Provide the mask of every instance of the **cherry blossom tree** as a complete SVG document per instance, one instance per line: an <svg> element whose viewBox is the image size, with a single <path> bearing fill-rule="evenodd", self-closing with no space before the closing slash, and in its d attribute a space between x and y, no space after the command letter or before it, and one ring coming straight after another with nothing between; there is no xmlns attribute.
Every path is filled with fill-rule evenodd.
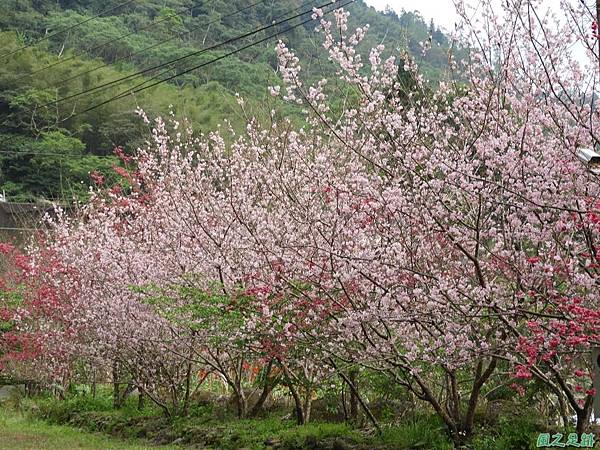
<svg viewBox="0 0 600 450"><path fill-rule="evenodd" d="M295 402L299 423L309 421L311 392L336 370L351 387L368 416L368 405L340 367L357 365L378 372L432 406L458 445L472 436L476 409L501 368L510 370L518 381L534 376L548 384L563 406L575 411L581 433L589 421L593 390L586 381L590 346L598 346L598 211L600 188L597 177L577 157L577 148L596 145L597 112L595 102L598 56L579 19L592 23L583 7L572 8L565 2L565 21L538 16L538 1L509 1L498 16L488 3L476 24L465 5L457 4L464 19L463 48L469 49L469 60L457 61L450 53L448 76L433 88L419 73L418 65L409 58L384 57L384 46L375 47L364 62L356 49L369 27L348 31L347 12L338 9L332 22L315 9L324 46L344 86L342 91L324 79L309 86L303 79L299 59L281 42L276 46L281 84L269 88L272 95L295 105L305 117L305 126L295 127L273 107L266 120L250 119L241 136L225 125L222 131L200 136L173 118L155 121L151 141L133 157L123 156L122 183L112 188L97 187L77 218L60 217L47 248L67 270L53 282L68 295L70 308L60 313L80 331L76 354L114 367L113 382L126 372L127 383L145 392L169 414L186 413L195 371L219 372L234 394L240 418L249 410L245 372L254 364L276 365ZM588 46L588 62L580 63L569 51L579 41ZM330 99L346 95L344 109L334 108Z"/></svg>
<svg viewBox="0 0 600 450"><path fill-rule="evenodd" d="M68 320L73 291L66 288L61 280L72 275L62 263L55 253L44 246L40 246L41 251L33 257L21 251L10 243L0 244L0 256L2 260L3 272L0 281L0 319L2 326L2 333L0 337L0 374L29 382L61 382L64 386L72 369L72 364L78 355L74 350L80 329Z"/></svg>
<svg viewBox="0 0 600 450"><path fill-rule="evenodd" d="M573 197L567 202L558 202L550 207L563 209L556 220L549 221L538 213L530 223L546 230L545 240L539 238L534 246L530 245L525 260L529 268L524 267L516 278L521 286L519 315L511 326L511 335L518 337L516 373L517 377L526 380L534 376L548 384L557 395L566 418L565 401L576 412L578 433L583 432L589 420L594 391L588 378L591 370L589 348L598 345L598 229L596 220L598 207L598 175L586 173L576 190L567 194ZM531 124L532 111L537 107L543 139L562 141L563 154L557 153L551 161L559 166L580 147L597 148L597 107L593 100L597 91L599 60L596 12L588 9L584 2L561 2L560 11L545 11L542 2L510 2L504 6L503 22L493 14L493 8L486 6L484 17L489 30L483 39L479 36L476 41L482 53L501 68L490 73L499 87L511 82L515 96L521 100L520 113L526 125ZM556 179L555 190L567 193L573 188ZM462 7L463 17L469 23L467 10Z"/></svg>

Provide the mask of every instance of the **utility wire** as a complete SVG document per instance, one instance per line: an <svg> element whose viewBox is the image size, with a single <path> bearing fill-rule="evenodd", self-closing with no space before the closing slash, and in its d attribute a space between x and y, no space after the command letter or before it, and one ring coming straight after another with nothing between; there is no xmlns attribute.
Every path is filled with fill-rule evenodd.
<svg viewBox="0 0 600 450"><path fill-rule="evenodd" d="M209 61L192 67L176 74L155 82L149 85L144 86L147 81L104 101L74 115L74 116L88 112L96 109L111 102L153 87L165 82L169 81L203 67L221 60L235 54L264 42L308 23L316 19L310 18L299 23L254 42L215 58ZM349 0L344 3L328 11L323 14L328 14L355 1ZM319 7L320 8L326 7L332 3L329 2ZM307 14L310 10L294 17L293 18Z"/></svg>
<svg viewBox="0 0 600 450"><path fill-rule="evenodd" d="M169 70L164 71L156 76L125 91L112 98L85 111L71 115L71 117L93 110L109 102L132 94L132 89L135 89L134 93L138 92L170 80L184 74L213 63L251 47L257 45L281 34L292 30L312 21L312 18L291 27L273 34L267 37L221 56L163 80L161 80L148 86L141 87L169 71ZM0 150L0 154L25 155L53 156L60 157L82 157L93 156L101 158L112 157L112 155L99 155L79 154L67 155L56 153L52 153L24 151ZM263 31L268 28L274 27L302 16L312 11L312 8L301 13L279 22L274 22L270 25L245 34L244 37ZM350 0L345 3L325 13L327 14L348 4L355 0ZM236 37L216 45L224 45L227 43L241 39L242 37ZM308 5L304 5L299 8L295 8L287 13L296 11ZM331 5L331 3L327 3L320 6L320 8ZM160 67L164 66L171 63L161 64ZM285 14L275 17L280 18ZM213 47L201 51L207 51Z"/></svg>
<svg viewBox="0 0 600 450"><path fill-rule="evenodd" d="M288 14L290 14L303 9L307 7L309 2L300 6L277 16L270 20L275 21ZM170 71L170 69L168 69L152 77L140 84L139 84L133 88L137 88L142 85L150 83ZM306 14L310 11L306 11L302 15ZM135 78L139 78L141 75L134 77ZM263 2L268 0L262 0ZM336 0L334 1L340 1Z"/></svg>
<svg viewBox="0 0 600 450"><path fill-rule="evenodd" d="M0 55L0 58L4 58L15 54L23 50L36 45L42 42L60 34L69 31L87 23L100 17L105 14L109 13L126 6L138 0L128 0L124 2L113 7L103 11L93 16L87 18L73 25L60 29L53 33L47 34L43 37L38 39L31 43L18 48L10 52Z"/></svg>
<svg viewBox="0 0 600 450"><path fill-rule="evenodd" d="M302 26L315 20L311 18L272 34L266 37L248 44L242 47L178 73L145 86L151 79L137 85L99 104L73 115L74 116L91 111L111 102L145 90L183 75L221 60L247 49L260 44L280 35ZM57 153L22 151L0 150L0 154L47 156L66 157L86 157L111 158L113 155L102 155L76 154L68 155ZM302 16L312 11L312 9L284 20L260 29L260 31L289 21ZM349 0L324 13L328 14L353 2L355 0ZM329 2L318 7L322 8L332 5ZM251 35L257 32L249 33L243 36ZM164 75L168 70L158 75ZM340 3L338 0L334 3Z"/></svg>
<svg viewBox="0 0 600 450"><path fill-rule="evenodd" d="M245 7L212 20L203 23L183 32L174 35L168 38L141 49L135 51L126 55L116 57L113 61L104 63L94 67L77 73L67 78L61 80L48 86L48 88L52 88L62 86L68 82L106 67L113 65L122 60L129 60L133 57L158 47L189 34L199 29L207 27L226 18L234 16L267 1L268 0L259 0ZM142 30L150 28L172 17L168 16L163 19L145 26L137 30L125 34L86 50L87 53L101 48L135 34ZM78 54L71 57L57 61L22 77L17 79L17 81L21 80L30 76L65 63L78 57Z"/></svg>
<svg viewBox="0 0 600 450"><path fill-rule="evenodd" d="M90 69L78 73L72 76L62 80L48 87L56 87L64 85L68 82L103 68L113 65L117 62L127 59L129 60L134 56L141 54L153 49L161 46L178 38L180 38L201 28L207 27L228 17L231 17L237 14L245 11L261 3L263 3L268 0L259 0L252 4L228 14L201 24L186 31L175 35L171 37L129 54L129 55L117 58L111 63L105 63Z"/></svg>
<svg viewBox="0 0 600 450"><path fill-rule="evenodd" d="M226 58L247 49L260 44L280 35L304 25L314 20L311 18L272 34L266 37L203 63L195 66L183 71L145 86L149 82L164 74L169 70L165 71L152 79L139 84L105 101L95 105L83 111L72 115L75 116L91 111L111 102L145 90L178 77ZM105 158L112 157L112 155L99 155L79 154L67 155L56 153L22 151L0 150L0 154L25 155L53 156L62 157L82 157L93 156L101 158ZM261 28L260 31L276 26L302 16L312 11L312 9L279 22L275 22L269 26ZM323 14L328 14L353 2L355 0L349 0L328 11ZM332 5L329 2L318 7L322 8ZM254 34L259 31L254 32L244 34L244 36ZM335 2L339 4L339 0ZM224 45L222 43L217 45ZM224 42L232 41L230 40Z"/></svg>
<svg viewBox="0 0 600 450"><path fill-rule="evenodd" d="M84 113L100 107L111 102L150 88L211 64L259 44L311 22L316 19L311 18L272 34L266 37L225 54L210 61L195 66L146 86L144 86L148 81L140 84L131 89L75 115ZM302 16L312 11L312 9L283 20L245 34L236 38L228 40L216 45L219 46L237 41L270 28L280 25ZM21 152L0 150L0 153L11 154L33 155L56 156L63 157L67 156L84 157L88 156L105 157L110 157L110 155L88 155L82 154L66 155L55 153L29 152ZM155 67L159 68L204 52L216 47L213 46L169 62ZM5 227L0 227L0 230L31 231L36 229ZM324 13L328 14L353 2L355 0L349 0L344 3ZM332 4L327 2L317 8L323 8ZM155 68L151 68L140 72L144 73ZM129 75L125 79L132 78Z"/></svg>
<svg viewBox="0 0 600 450"><path fill-rule="evenodd" d="M134 31L129 32L109 40L90 48L84 50L87 54L124 39L130 36L155 26L172 18L171 14L155 22L152 22ZM75 59L81 55L75 55L65 58L59 58L55 62L45 66L27 74L23 74L14 81L19 81L37 74Z"/></svg>
<svg viewBox="0 0 600 450"><path fill-rule="evenodd" d="M101 84L89 89L73 94L39 106L40 107L46 107L64 102L112 85L119 84L124 81L138 77L154 70L169 66L177 62L196 56L225 45L233 43L237 41L275 27L300 17L312 11L312 9L295 15L286 19L264 26L260 28L226 40L200 50L195 51L161 64L147 68L126 76ZM331 4L329 2L322 5L321 8Z"/></svg>

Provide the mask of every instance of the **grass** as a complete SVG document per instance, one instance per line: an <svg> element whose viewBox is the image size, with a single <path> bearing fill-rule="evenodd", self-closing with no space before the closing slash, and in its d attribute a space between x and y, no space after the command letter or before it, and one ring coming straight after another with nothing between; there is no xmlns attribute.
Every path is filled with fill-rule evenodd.
<svg viewBox="0 0 600 450"><path fill-rule="evenodd" d="M301 426L274 418L264 419L231 421L221 425L221 436L219 440L219 447L228 450L233 450L241 447L255 449L265 449L265 442L279 443L286 449L311 448L311 443L321 442L328 439L333 440L342 439L356 444L364 442L364 437L358 432L344 424L324 423L312 423Z"/></svg>
<svg viewBox="0 0 600 450"><path fill-rule="evenodd" d="M229 416L219 417L209 408L194 408L192 416L185 418L166 419L150 408L140 412L135 410L134 403L125 405L122 410L114 410L110 401L101 396L94 400L88 397L74 396L62 401L50 397L30 399L22 399L19 403L20 410L38 426L51 428L55 425L67 425L59 427L65 435L76 436L82 434L119 436L124 439L146 439L159 443L168 443L176 440L183 445L203 445L209 448L225 450L247 449L260 450L273 447L291 450L321 448L386 449L415 449L448 450L452 448L439 421L428 416L415 416L413 420L401 425L384 427L382 436L355 429L346 423L313 422L303 426L296 425L294 419L283 419L279 413L266 418L241 420ZM104 444L99 447L76 447L72 443L67 447L55 443L46 448L136 448L132 447L109 447ZM21 418L21 426L27 425L26 420ZM84 431L80 433L75 432L73 426ZM29 435L29 431L21 434Z"/></svg>
<svg viewBox="0 0 600 450"><path fill-rule="evenodd" d="M121 409L114 410L109 392L101 392L94 400L88 395L72 394L65 401L48 396L13 399L12 412L0 413L0 450L25 449L181 449L187 446L225 450L264 450L270 448L279 448L287 450L332 449L376 450L450 450L454 448L440 419L426 411L415 411L398 422L390 421L381 423L382 433L377 435L372 429L357 429L347 424L318 421L299 427L290 415L278 410L263 418L239 420L222 406L197 404L190 410L190 416L168 419L150 404L138 412L136 397L129 398ZM535 444L535 437L546 429L531 410L521 409L517 415L511 407L511 413L502 414L494 423L479 422L473 439L464 450L531 450Z"/></svg>
<svg viewBox="0 0 600 450"><path fill-rule="evenodd" d="M431 450L452 450L454 446L450 442L444 430L444 426L438 418L431 416L422 416L416 415L395 426L383 428L380 440L383 445L392 448L418 450L416 449Z"/></svg>
<svg viewBox="0 0 600 450"><path fill-rule="evenodd" d="M0 450L55 450L59 449L110 450L142 450L146 449L165 450L174 450L179 448L172 446L154 446L140 442L120 440L97 434L86 432L67 426L50 425L39 420L27 419L17 413L0 410Z"/></svg>

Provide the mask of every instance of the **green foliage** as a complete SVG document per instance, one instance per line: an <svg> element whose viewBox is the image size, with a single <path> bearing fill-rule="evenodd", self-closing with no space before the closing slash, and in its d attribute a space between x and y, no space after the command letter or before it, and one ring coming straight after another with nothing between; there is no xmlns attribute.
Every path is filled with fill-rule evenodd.
<svg viewBox="0 0 600 450"><path fill-rule="evenodd" d="M114 162L85 157L109 155L116 145L131 153L143 143L148 128L133 113L138 104L151 116L168 114L170 104L177 116L189 118L198 132L211 131L227 117L238 130L244 126L245 119L238 114L234 96L237 91L244 96L248 107L262 105L251 112L261 117L263 105L282 104L277 100L268 99L266 86L277 82L274 41L258 45L153 88L85 112L95 106L146 81L142 78L136 78L58 103L57 99L73 96L97 86L216 44L289 16L288 12L312 5L303 0L285 0L261 3L238 13L239 9L249 6L254 0L198 2L187 0L147 0L116 9L65 33L56 33L120 4L115 0L93 0L82 2L67 0L14 0L0 4L0 46L4 55L0 70L0 134L8 140L0 145L0 186L12 201L28 201L40 198L70 200L74 197L84 200L91 170L106 172ZM441 79L447 59L448 40L434 24L428 24L416 13L379 13L360 0L348 6L352 27L370 24L370 31L359 49L365 57L370 48L382 42L388 47L383 57L397 53L396 48L405 49L420 61L424 73L433 80ZM309 23L281 37L294 49L305 64L304 71L308 79L316 80L335 73L313 32L314 23ZM161 77L173 75L194 65L206 63L236 48L274 32L270 30L239 42L231 43L165 68ZM26 152L38 147L37 140L46 151L49 145L64 157L7 154L6 150ZM420 42L432 36L432 49L425 57L421 56ZM287 116L298 116L298 108L286 106L281 109ZM45 36L51 37L30 48L20 48ZM338 86L340 100L348 94L343 86ZM61 133L62 138L48 136L55 132ZM149 71L148 78L157 74Z"/></svg>
<svg viewBox="0 0 600 450"><path fill-rule="evenodd" d="M79 139L67 135L59 131L43 132L37 139L17 134L0 134L0 140L2 144L2 153L0 159L0 170L5 181L2 187L12 201L31 201L41 198L57 200L74 199L85 200L90 182L89 173L94 171L110 176L113 172L112 167L119 162L115 157L105 158L84 154L85 146Z"/></svg>
<svg viewBox="0 0 600 450"><path fill-rule="evenodd" d="M204 445L211 448L232 449L244 448L263 449L270 443L284 449L339 448L352 448L357 450L376 449L406 449L449 450L454 448L440 419L432 414L414 411L397 424L382 424L382 434L367 433L342 423L316 422L301 426L273 415L262 419L249 419L239 420L231 416L219 417L214 409L214 405L193 405L190 416L166 419L156 407L150 405L141 411L136 410L136 396L130 396L120 410L114 410L109 389L99 388L97 397L93 399L89 394L71 394L63 401L50 396L21 401L21 410L33 421L41 419L53 424L66 424L90 431L108 433L125 438L143 438L164 444L177 441L183 444ZM474 450L534 450L537 434L547 431L539 422L534 411L525 406L519 410L516 404L505 410L496 424L477 427L474 438L463 448Z"/></svg>
<svg viewBox="0 0 600 450"><path fill-rule="evenodd" d="M60 88L53 90L42 86L68 79L74 73L80 73L99 66L98 61L76 58L44 71L45 78L29 77L19 80L16 75L46 67L55 58L47 52L29 49L14 56L8 65L0 68L0 189L5 190L9 201L25 202L47 199L69 202L73 199L85 200L91 180L88 173L95 171L104 174L107 184L116 180L112 169L119 161L110 155L114 147L122 145L128 153L143 144L149 128L134 114L135 105L129 98L114 102L85 113L74 115L76 111L82 111L121 92L127 86L110 87L92 96L84 96L54 105L48 104L56 99L75 95L92 86L122 77L128 73L105 68L62 84ZM167 113L172 102L173 111L181 117L190 117L199 132L212 129L230 115L236 100L221 85L214 83L196 89L190 85L179 89L172 85L162 85L141 95L138 99L150 116ZM13 33L0 33L0 44L9 49L17 47ZM133 86L141 81L135 80L126 85ZM22 82L29 82L30 86L23 86Z"/></svg>
<svg viewBox="0 0 600 450"><path fill-rule="evenodd" d="M508 416L502 416L499 421L498 426L491 429L481 429L471 444L472 450L532 450L536 448L536 438L540 432L545 431L536 418L536 413L530 410L528 414L518 414L512 417Z"/></svg>
<svg viewBox="0 0 600 450"><path fill-rule="evenodd" d="M178 448L174 446L158 446L138 441L125 441L90 433L85 433L78 429L66 426L50 425L42 421L26 418L14 412L0 408L0 442L3 450L24 450L28 449L45 450L68 449L97 450L143 450L147 449L160 450L174 450Z"/></svg>
<svg viewBox="0 0 600 450"><path fill-rule="evenodd" d="M87 415L91 416L95 413L106 413L113 420L150 415L159 412L150 405L141 410L137 410L137 397L129 396L118 410L114 410L112 394L108 389L99 388L95 398L88 392L81 392L71 393L61 400L49 395L23 401L21 405L21 410L33 418L39 418L54 424L72 424L77 421L81 421L80 416ZM103 431L99 429L92 429L86 426L91 431Z"/></svg>
<svg viewBox="0 0 600 450"><path fill-rule="evenodd" d="M133 286L129 289L141 295L139 300L152 306L157 313L171 321L189 330L197 331L208 330L217 327L221 333L209 333L211 343L216 345L228 335L229 330L232 334L244 324L244 310L250 299L240 295L233 298L224 294L219 286L214 286L211 290L207 291L190 286L174 286L168 289L162 289L152 285L142 286Z"/></svg>
<svg viewBox="0 0 600 450"><path fill-rule="evenodd" d="M304 426L286 430L281 434L285 447L291 449L296 449L311 448L321 441L328 440L338 440L348 443L362 443L367 440L364 436L352 429L347 425L343 424L323 423L312 423Z"/></svg>
<svg viewBox="0 0 600 450"><path fill-rule="evenodd" d="M404 420L399 424L391 427L387 427L383 430L381 440L386 444L398 449L430 449L449 450L453 449L453 445L449 439L444 425L436 416L418 415L414 415Z"/></svg>
<svg viewBox="0 0 600 450"><path fill-rule="evenodd" d="M5 290L0 291L0 303L3 309L12 311L19 307L23 301L23 294L19 288L15 288L17 289ZM14 329L15 323L11 320L5 320L0 317L0 342L3 333L8 332ZM2 348L0 345L0 355L2 355Z"/></svg>

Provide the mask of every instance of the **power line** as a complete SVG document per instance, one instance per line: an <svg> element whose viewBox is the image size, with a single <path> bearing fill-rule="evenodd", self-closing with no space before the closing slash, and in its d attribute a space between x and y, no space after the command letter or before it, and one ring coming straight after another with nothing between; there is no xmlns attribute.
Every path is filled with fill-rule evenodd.
<svg viewBox="0 0 600 450"><path fill-rule="evenodd" d="M93 16L87 18L73 25L66 27L55 32L50 34L47 34L43 37L31 43L18 48L10 52L0 55L0 58L4 58L10 56L23 50L36 45L42 42L60 34L69 31L98 18L105 14L109 13L126 6L138 0L128 0L124 2L113 7L103 11Z"/></svg>
<svg viewBox="0 0 600 450"><path fill-rule="evenodd" d="M91 111L111 102L150 88L216 62L244 50L260 44L279 35L290 31L314 20L311 18L254 42L186 70L146 86L146 84L168 72L169 70L164 71L152 78L141 83L126 91L122 92L111 98L84 111L74 114L74 116ZM113 158L112 155L72 154L67 155L59 153L45 152L4 150L0 150L0 154L6 154L22 156L52 156L61 158L82 157ZM302 16L313 11L311 9L281 21L264 27L257 31L246 33L244 37L281 24ZM335 10L355 1L350 0L323 14L328 14ZM331 3L327 3L318 7L321 8L331 5ZM241 37L231 39L225 42L242 39ZM295 8L293 12L300 8ZM278 18L282 17L283 15L278 16Z"/></svg>
<svg viewBox="0 0 600 450"><path fill-rule="evenodd" d="M127 80L138 77L154 70L169 66L177 62L196 56L225 45L233 43L237 41L285 23L302 16L312 11L312 9L295 15L286 19L264 26L260 28L226 40L200 50L195 51L161 64L141 70L132 74L98 85L94 87L56 100L39 106L40 107L46 107L64 102L112 85L119 84ZM321 8L330 4L329 2L320 6Z"/></svg>
<svg viewBox="0 0 600 450"><path fill-rule="evenodd" d="M155 82L149 85L145 86L151 79L137 85L132 88L117 95L105 101L95 105L81 112L74 114L74 116L85 113L98 108L106 104L150 88L211 64L247 49L267 41L281 34L283 34L315 20L311 18L254 42L198 65L192 67L176 74ZM0 150L0 154L27 155L41 156L72 157L87 157L89 156L101 158L111 158L113 155L100 155L78 154L65 155L58 153L52 153L25 151ZM275 26L281 24L302 16L312 11L312 9L272 25L268 27ZM353 2L355 0L349 0L328 11L323 14L328 14ZM319 6L319 8L323 8L332 4L327 2L326 4ZM155 77L155 79L168 71L164 71Z"/></svg>
<svg viewBox="0 0 600 450"><path fill-rule="evenodd" d="M51 85L48 87L56 87L64 85L68 82L103 68L108 67L116 63L125 59L130 59L135 56L161 46L176 39L191 33L201 28L208 27L213 24L220 21L225 18L231 17L237 14L245 11L261 3L263 3L268 0L259 0L252 4L228 14L201 24L186 31L175 35L171 37L129 54L129 55L116 58L112 63L105 63L90 69L78 73Z"/></svg>
<svg viewBox="0 0 600 450"><path fill-rule="evenodd" d="M109 158L113 156L111 155L72 154L68 155L58 153L46 152L24 151L4 150L0 150L0 154L6 154L22 156L53 156L62 158L73 157L85 157L92 156L102 158ZM269 25L237 37L233 38L210 47L193 53L195 55L205 52L219 46L242 39L249 36L292 20L313 11L311 9L283 20L279 22L275 22ZM226 57L239 52L245 49L259 44L281 33L280 32L267 37L224 55L221 56L199 66L201 67L225 58ZM133 87L138 90L136 91L144 90L139 88L166 73L169 70L166 70L154 77ZM182 59L189 57L190 55L185 56L170 62L156 66L156 68L164 67ZM308 20L282 31L286 32L311 21ZM132 91L127 89L127 92L118 94L118 98L129 95ZM147 88L152 87L165 81L166 80L160 80L160 81L149 86ZM304 6L292 9L286 13L288 13L296 11ZM88 110L94 109L105 103L92 107ZM262 2L262 0L249 6L250 7ZM134 75L140 76L134 73L133 75L123 78L130 78ZM83 112L72 115L71 117L84 113ZM67 98L57 100L57 103L64 100ZM106 84L111 84L120 80L115 80L112 82ZM141 72L148 72L151 69L147 69ZM278 18L282 17L285 13L276 17ZM88 90L92 91L100 87L98 87ZM83 95L83 93L80 93L76 96ZM330 5L328 3L322 6Z"/></svg>
<svg viewBox="0 0 600 450"><path fill-rule="evenodd" d="M85 49L85 52L89 53L119 41L147 29L155 26L172 18L171 14L155 22L150 23L134 31L129 32L104 42L88 49ZM14 81L20 81L36 74L65 63L78 57L80 55L72 55L72 56L62 59L43 67L27 74L23 74Z"/></svg>
<svg viewBox="0 0 600 450"><path fill-rule="evenodd" d="M306 4L300 5L300 6L286 12L287 13L280 14L270 20L277 20L286 15L286 14L290 14L297 11L307 7L310 1ZM152 77L140 84L134 87L135 88L151 82L157 79L161 76L170 70L166 70ZM297 17L308 13L310 11L306 11L301 14L286 20L291 20ZM204 49L200 51L202 53L211 49ZM132 78L134 79L140 77L142 75L137 75ZM257 2L256 4L263 2L268 0L262 0L261 2ZM221 43L220 45L225 45L225 43ZM234 40L240 39L239 37ZM172 63L166 63L169 65ZM279 23L286 22L283 21ZM273 25L278 25L277 23ZM340 1L336 0L334 1Z"/></svg>
<svg viewBox="0 0 600 450"><path fill-rule="evenodd" d="M145 85L149 82L164 74L169 70L164 71L153 78L137 85L99 104L73 115L74 116L88 112L111 102L142 91L171 80L178 77L226 58L232 55L262 43L277 36L288 32L294 29L304 25L314 20L310 18L271 35L198 65L146 86ZM0 154L47 156L54 156L63 158L72 157L88 157L109 158L113 155L67 154L25 151L0 150ZM302 16L312 11L312 9L295 15L286 19L261 28L238 37L230 39L211 47L193 53L193 55L207 51L217 46L236 41L265 30L285 23ZM355 0L348 0L348 1L324 13L328 14L353 2ZM156 67L164 67L172 63L191 56L189 55L167 63L162 64ZM328 2L317 7L322 8L332 5ZM82 92L77 95L83 95ZM64 98L57 101L65 100ZM339 0L335 2L339 4ZM144 72L151 70L147 69Z"/></svg>
<svg viewBox="0 0 600 450"><path fill-rule="evenodd" d="M195 66L146 86L143 86L152 80L148 80L106 101L96 105L76 115L90 111L110 102L150 88L196 70L240 52L244 50L262 43L268 40L302 26L314 20L311 18L254 42L227 53L210 61ZM151 70L168 66L174 63L205 52L222 45L234 42L298 18L312 11L312 9L283 20L231 39L225 41L218 44L159 65L142 71L137 74L130 75L119 80L115 80L108 84L113 84L121 81L125 79L129 79L133 76L138 76ZM56 153L30 152L21 152L6 150L0 150L0 153L23 155L34 155L66 157L85 157L89 156L102 157L112 157L109 155L87 155L83 154L67 155ZM353 2L355 0L348 0L348 1L324 13L328 14ZM318 7L323 8L331 5L331 3L327 3ZM168 71L164 71L158 75L159 77ZM95 91L97 87L87 91ZM56 103L67 99L59 99ZM87 92L76 94L79 96Z"/></svg>
<svg viewBox="0 0 600 450"><path fill-rule="evenodd" d="M50 88L61 86L68 82L106 67L113 65L118 62L124 60L128 60L135 56L158 47L189 34L199 29L207 27L226 18L234 16L269 0L259 0L245 7L196 26L190 29L172 36L149 46L125 55L116 57L113 61L104 63L87 70L82 71L48 86ZM170 15L158 21L149 24L137 30L122 35L86 50L86 52L91 52L135 34L142 30L150 28L172 17ZM17 81L27 78L35 74L60 65L77 58L78 54L55 62L28 74L25 74L16 80Z"/></svg>
<svg viewBox="0 0 600 450"><path fill-rule="evenodd" d="M146 86L143 86L149 82L146 81L105 101L104 101L74 115L82 114L96 109L111 102L142 91L171 80L218 61L249 48L259 44L304 25L314 20L313 18L310 18L279 32L270 35L257 41L251 43L204 63L195 66ZM344 3L328 11L323 14L328 14L355 1L349 0ZM324 8L332 3L328 3L317 8ZM305 13L298 15L293 18L307 14ZM340 2L338 0L334 3Z"/></svg>

